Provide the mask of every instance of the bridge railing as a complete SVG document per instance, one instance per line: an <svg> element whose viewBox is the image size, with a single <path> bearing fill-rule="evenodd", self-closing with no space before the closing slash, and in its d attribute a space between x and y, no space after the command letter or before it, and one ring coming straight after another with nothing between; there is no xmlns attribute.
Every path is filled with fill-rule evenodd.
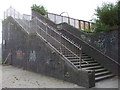
<svg viewBox="0 0 120 90"><path fill-rule="evenodd" d="M59 14L48 13L48 15L47 15L49 19L57 24L61 23L65 23L63 22L67 23L80 30L87 30L85 29L89 30L92 30L92 23L88 21L80 20L72 18L71 19L68 15L68 18L67 16L57 15Z"/></svg>
<svg viewBox="0 0 120 90"><path fill-rule="evenodd" d="M11 7L7 9L4 13L4 19L5 19L10 16L14 18L18 19L31 20L31 15L23 14L20 13L13 8Z"/></svg>

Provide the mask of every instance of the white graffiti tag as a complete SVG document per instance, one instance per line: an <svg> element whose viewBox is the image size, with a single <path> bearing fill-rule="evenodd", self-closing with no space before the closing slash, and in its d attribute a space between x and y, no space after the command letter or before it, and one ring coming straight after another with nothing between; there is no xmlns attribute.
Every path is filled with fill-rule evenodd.
<svg viewBox="0 0 120 90"><path fill-rule="evenodd" d="M35 61L36 59L36 53L33 49L33 51L30 51L30 54L29 61Z"/></svg>

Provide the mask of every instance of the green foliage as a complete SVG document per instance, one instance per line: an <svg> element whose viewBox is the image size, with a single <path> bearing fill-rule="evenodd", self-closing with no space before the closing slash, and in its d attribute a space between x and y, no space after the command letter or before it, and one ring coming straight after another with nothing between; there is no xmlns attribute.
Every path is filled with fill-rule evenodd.
<svg viewBox="0 0 120 90"><path fill-rule="evenodd" d="M38 7L35 3L31 8L31 9L36 11L40 13L40 14L45 16L45 14L46 16L48 12L47 11L44 7L44 6L39 5Z"/></svg>
<svg viewBox="0 0 120 90"><path fill-rule="evenodd" d="M3 22L1 23L6 23L8 21L13 17L10 16L5 19L1 21Z"/></svg>
<svg viewBox="0 0 120 90"><path fill-rule="evenodd" d="M115 5L111 3L107 3L109 4L105 3L101 6L103 7L97 7L96 12L96 14L94 14L98 17L95 19L94 18L95 25L94 23L93 27L96 33L97 32L104 32L109 31L113 29L117 29L118 27L119 25L120 27L120 18L118 17L120 14L120 1L118 1Z"/></svg>
<svg viewBox="0 0 120 90"><path fill-rule="evenodd" d="M95 33L93 32L89 29L85 28L83 31L83 32L88 33Z"/></svg>

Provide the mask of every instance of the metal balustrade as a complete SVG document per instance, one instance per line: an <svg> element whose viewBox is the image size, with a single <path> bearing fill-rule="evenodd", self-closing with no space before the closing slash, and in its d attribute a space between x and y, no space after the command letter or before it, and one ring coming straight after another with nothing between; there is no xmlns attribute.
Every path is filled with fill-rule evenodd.
<svg viewBox="0 0 120 90"><path fill-rule="evenodd" d="M57 15L59 14L48 13L48 15L47 15L50 20L57 24L62 23L67 23L76 28L80 30L85 30L86 29L91 31L92 29L92 23L88 21L80 20L72 18L71 19L68 15L68 18L67 16Z"/></svg>
<svg viewBox="0 0 120 90"><path fill-rule="evenodd" d="M60 33L54 28L50 26L46 23L39 19L37 17L31 20L27 18L25 18L25 15L23 15L18 12L14 9L10 7L4 14L4 19L5 19L10 16L14 18L19 25L29 34L30 33L36 33L40 35L42 37L54 47L64 55L62 56L69 56L67 55L71 54L75 57L77 58L80 63L80 68L81 66L81 62L83 62L85 61L82 61L81 56L82 52L82 48L78 46L73 42L68 39L68 38L64 36ZM30 17L32 16L28 15L27 16L28 18L28 16Z"/></svg>
<svg viewBox="0 0 120 90"><path fill-rule="evenodd" d="M61 50L61 48L66 51L69 52L71 52L69 53L63 53L68 55L70 53L73 54L73 55L80 60L81 63L81 55L82 51L80 47L77 46L69 40L59 33L54 29L52 28L48 25L46 24L48 23L45 23L40 20L36 17L36 18L33 19L34 25L37 25L35 26L39 28L37 28L37 33L41 35L45 40L46 38L46 41L50 43L62 53ZM34 31L36 29L35 27ZM45 26L40 26L43 25ZM46 26L46 30L45 28Z"/></svg>

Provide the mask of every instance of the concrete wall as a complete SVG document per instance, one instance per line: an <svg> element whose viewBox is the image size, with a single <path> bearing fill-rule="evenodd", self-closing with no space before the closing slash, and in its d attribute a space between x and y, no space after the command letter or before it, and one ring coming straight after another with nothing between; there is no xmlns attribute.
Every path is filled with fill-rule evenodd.
<svg viewBox="0 0 120 90"><path fill-rule="evenodd" d="M120 30L116 30L112 32L107 33L93 34L95 35L87 34L85 33L80 31L77 29L65 23L61 23L63 24L59 24L62 25L61 30L61 32L67 36L69 38L79 45L83 46L82 47L82 51L89 55L90 56L95 59L110 71L117 75L120 75L118 72L118 69L120 69L120 62L119 64L120 60L118 58L118 46L119 48L118 39L119 41L118 36L118 31ZM32 11L32 16L33 18L37 17L51 26L55 28L59 27L60 29L60 27L58 24L58 26L53 22L46 18L45 18L37 12L33 10ZM69 33L65 32L67 31L71 33ZM73 35L75 36L72 36Z"/></svg>
<svg viewBox="0 0 120 90"><path fill-rule="evenodd" d="M116 61L118 61L118 30L114 30L109 32L99 33L91 34L93 33L88 34L78 30L78 29L75 28L71 26L66 23L64 23L62 24L63 28L64 29L68 31L77 37L81 39L89 44L100 51L106 55L110 57Z"/></svg>
<svg viewBox="0 0 120 90"><path fill-rule="evenodd" d="M100 63L110 71L117 75L120 75L118 72L119 67L120 69L120 65L119 61L120 61L118 58L118 44L119 46L118 42L119 38L118 40L118 31L120 30L116 30L112 32L107 33L103 33L91 35L89 35L79 31L75 28L65 23L60 25L62 25L62 27L61 32L66 36L72 40L79 45L83 46L82 47L82 51L90 56L96 60ZM98 47L95 43L95 41L97 42L101 41L102 40L105 42L101 42L99 43L103 43L101 44L106 47L103 47L103 50L105 50L105 52L103 51L102 50L99 46L98 44ZM82 34L84 37L85 38L81 38Z"/></svg>
<svg viewBox="0 0 120 90"><path fill-rule="evenodd" d="M67 60L52 48L44 41L39 37L34 34L29 34L29 35L15 22L12 18L8 18L4 23L3 21L3 40L5 40L5 43L1 44L3 45L3 63L9 53L11 53L7 61L7 63L11 64L14 66L20 67L25 69L31 71L39 73L50 76L64 80L75 83L82 86L87 87L91 87L95 86L95 83L94 72L90 72L83 70L76 70Z"/></svg>

